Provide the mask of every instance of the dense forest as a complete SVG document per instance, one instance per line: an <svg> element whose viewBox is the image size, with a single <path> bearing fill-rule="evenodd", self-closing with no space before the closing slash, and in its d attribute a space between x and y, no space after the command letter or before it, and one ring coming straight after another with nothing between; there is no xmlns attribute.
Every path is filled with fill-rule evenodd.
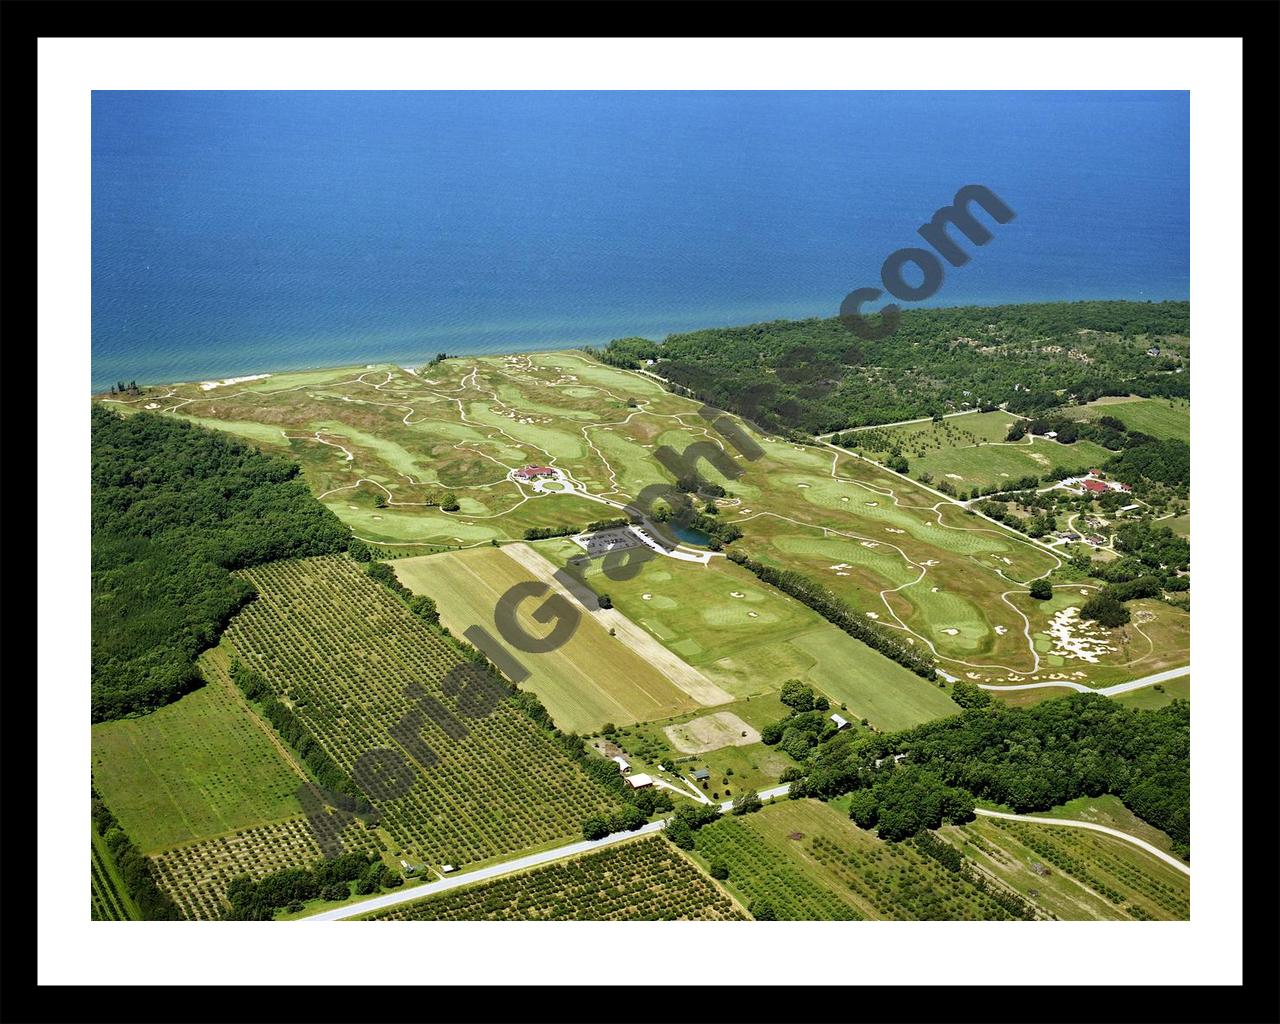
<svg viewBox="0 0 1280 1024"><path fill-rule="evenodd" d="M151 711L200 685L194 661L199 652L214 643L234 613L254 594L249 584L231 575L231 571L277 559L308 556L346 550L350 531L308 492L293 461L271 457L220 434L168 417L145 413L123 417L101 406L92 407L92 720L101 721Z"/></svg>
<svg viewBox="0 0 1280 1024"><path fill-rule="evenodd" d="M781 321L671 335L660 343L640 338L618 339L593 355L611 365L640 369L653 359L653 370L689 396L738 413L769 430L817 433L932 415L936 412L1007 403L1009 410L1033 415L1072 402L1085 402L1107 395L1189 397L1189 302L1088 301L1084 302L906 310L891 337L875 340L860 339L835 318ZM1160 355L1146 354L1153 345Z"/></svg>
<svg viewBox="0 0 1280 1024"><path fill-rule="evenodd" d="M792 796L832 797L845 792L869 792L854 801L855 821L890 821L891 837L902 838L916 821L933 828L942 819L961 820L975 797L1005 805L1019 813L1045 810L1082 795L1115 794L1141 819L1169 834L1178 853L1189 857L1190 831L1189 703L1181 700L1152 711L1127 707L1098 694L1077 694L1026 708L1012 708L994 703L897 733L878 735L840 733L818 745L801 768L792 770ZM897 783L885 782L886 772L905 772ZM895 769L893 754L907 755Z"/></svg>

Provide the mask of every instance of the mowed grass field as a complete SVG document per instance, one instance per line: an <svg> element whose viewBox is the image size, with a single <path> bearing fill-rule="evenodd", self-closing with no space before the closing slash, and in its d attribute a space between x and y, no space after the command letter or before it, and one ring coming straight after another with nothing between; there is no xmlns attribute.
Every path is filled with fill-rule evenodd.
<svg viewBox="0 0 1280 1024"><path fill-rule="evenodd" d="M895 442L909 462L909 476L916 477L929 472L935 485L945 481L962 490L999 483L1003 480L1042 474L1052 467L1088 468L1109 457L1110 453L1092 442L1078 441L1070 445L1059 444L1052 439L1029 435L1022 441L1010 443L1004 441L1010 427L1022 417L1000 411L947 418L941 423L917 423L863 432L850 432L846 437L852 444L866 440L865 452L881 462Z"/></svg>
<svg viewBox="0 0 1280 1024"><path fill-rule="evenodd" d="M1176 699L1191 700L1190 676L1186 675L1161 684L1160 689L1150 686L1116 695L1113 699L1127 706L1145 709L1152 709L1164 706Z"/></svg>
<svg viewBox="0 0 1280 1024"><path fill-rule="evenodd" d="M149 715L93 725L91 732L94 783L126 832L143 853L150 854L169 847L298 816L303 811L294 793L302 781L263 731L253 713L230 683L209 673L206 686Z"/></svg>
<svg viewBox="0 0 1280 1024"><path fill-rule="evenodd" d="M1076 420L1096 420L1102 416L1111 416L1123 422L1127 430L1140 432L1157 438L1190 440L1190 402L1184 399L1172 399L1131 397L1127 398L1109 397L1082 406L1067 408L1066 414Z"/></svg>
<svg viewBox="0 0 1280 1024"><path fill-rule="evenodd" d="M538 545L545 555L597 591L609 593L615 607L727 691L742 698L776 691L788 678L798 678L826 694L837 707L844 703L852 714L886 730L904 728L960 711L942 690L839 630L802 604L757 579L753 574L721 558L703 566L658 556L640 563L640 570L631 580L609 580L600 559L576 565L583 552L574 545L547 541Z"/></svg>
<svg viewBox="0 0 1280 1024"><path fill-rule="evenodd" d="M536 693L561 728L590 733L610 721L620 725L677 715L697 707L696 702L592 618L584 613L569 641L554 651L537 654L506 648L533 674L519 685ZM426 594L438 603L443 623L459 637L468 626L479 625L496 639L502 639L493 619L497 603L510 587L536 578L499 548L479 548L394 561L393 566L401 582L416 593ZM531 618L544 599L528 598L517 608L517 620L532 637L546 636L550 627Z"/></svg>

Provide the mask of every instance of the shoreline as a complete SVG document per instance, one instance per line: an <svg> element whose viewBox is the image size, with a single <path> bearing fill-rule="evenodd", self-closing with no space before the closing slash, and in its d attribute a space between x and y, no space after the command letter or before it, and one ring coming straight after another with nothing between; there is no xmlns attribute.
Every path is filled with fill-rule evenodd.
<svg viewBox="0 0 1280 1024"><path fill-rule="evenodd" d="M122 374L116 379L137 380L141 387L169 387L181 384L198 385L211 381L259 379L263 376L358 368L370 365L390 365L423 364L433 356L426 348L441 349L431 342L419 355L390 354L375 359L372 364L365 360L295 363L282 356L282 363L243 365L191 374L179 380L139 375L135 373ZM642 333L618 334L606 341L531 342L529 347L520 346L472 348L465 345L456 352L448 352L451 358L541 354L562 351L578 351L587 346L604 348L613 340L625 337L644 337L659 344L671 335L691 333L702 330L735 329L767 323L836 319L815 314L807 317L780 317L727 324L707 323L689 329L664 332L661 338L651 338ZM1089 302L1123 302L1145 304L1189 302L1189 298L1167 298L1147 300L1124 298L1088 298L1084 299L1044 299L1028 302L977 303L949 306L920 305L914 309L932 311L1014 308ZM91 358L91 397L107 393L113 381L109 379L98 381L104 387L95 390L93 362Z"/></svg>

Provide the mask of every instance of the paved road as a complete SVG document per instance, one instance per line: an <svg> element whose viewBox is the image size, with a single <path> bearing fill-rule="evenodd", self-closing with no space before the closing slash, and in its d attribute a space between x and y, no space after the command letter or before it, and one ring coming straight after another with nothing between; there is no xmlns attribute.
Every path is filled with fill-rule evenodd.
<svg viewBox="0 0 1280 1024"><path fill-rule="evenodd" d="M1031 823L1077 827L1107 834L1121 839L1139 847L1189 876L1191 873L1190 869L1183 861L1132 835L1116 829L1090 822L1070 819L1050 818L991 811L983 809L975 809L976 815Z"/></svg>
<svg viewBox="0 0 1280 1024"><path fill-rule="evenodd" d="M648 823L634 832L614 833L600 840L584 840L486 867L385 894L354 904L338 907L299 919L305 921L329 921L346 919L417 900L430 895L500 877L578 854L597 850L634 837L658 832L666 825L664 819ZM1027 822L1080 827L1109 834L1134 844L1190 876L1190 870L1182 861L1133 836L1115 829L1082 821L1009 814L979 809L975 812L980 815ZM791 787L789 783L758 792L763 801L786 795ZM733 800L726 800L719 805L722 812L731 811Z"/></svg>
<svg viewBox="0 0 1280 1024"><path fill-rule="evenodd" d="M599 849L636 836L661 831L665 822L661 820L647 824L637 831L616 833L599 840L585 840L460 874L448 876L435 882L410 887L354 904L328 910L300 919L307 921L329 921L353 917L473 883L494 878L577 854Z"/></svg>
<svg viewBox="0 0 1280 1024"><path fill-rule="evenodd" d="M1009 685L977 684L981 689L999 691L1015 691L1042 688L1069 688L1081 692L1089 692L1110 696L1169 681L1187 675L1192 671L1189 665L1167 670L1134 680L1102 688L1090 687L1071 680L1058 680Z"/></svg>
<svg viewBox="0 0 1280 1024"><path fill-rule="evenodd" d="M592 851L638 836L660 831L666 825L664 819L648 823L637 831L614 833L600 840L583 840L545 851L456 875L452 875L431 883L409 887L353 904L339 907L302 918L305 921L331 921L354 917L462 886L498 877L581 853ZM790 789L789 783L759 792L762 801L786 794ZM720 803L720 810L727 812L732 808L732 800Z"/></svg>

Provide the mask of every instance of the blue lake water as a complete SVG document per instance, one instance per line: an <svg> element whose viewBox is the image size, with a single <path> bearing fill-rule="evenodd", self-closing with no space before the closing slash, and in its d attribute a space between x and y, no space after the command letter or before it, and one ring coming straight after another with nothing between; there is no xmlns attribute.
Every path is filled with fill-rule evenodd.
<svg viewBox="0 0 1280 1024"><path fill-rule="evenodd" d="M950 269L932 305L1094 298L1183 299L1189 295L1188 157L1189 107L1187 93L731 93L95 92L93 98L93 383L189 380L320 365L421 360L431 355L540 349L783 317L833 316L848 290L878 285L880 264L893 250L921 243L915 231L965 183L986 184L1017 213L966 266Z"/></svg>
<svg viewBox="0 0 1280 1024"><path fill-rule="evenodd" d="M667 527L670 532L682 542L694 546L706 546L711 539L710 535L698 529L668 523Z"/></svg>

